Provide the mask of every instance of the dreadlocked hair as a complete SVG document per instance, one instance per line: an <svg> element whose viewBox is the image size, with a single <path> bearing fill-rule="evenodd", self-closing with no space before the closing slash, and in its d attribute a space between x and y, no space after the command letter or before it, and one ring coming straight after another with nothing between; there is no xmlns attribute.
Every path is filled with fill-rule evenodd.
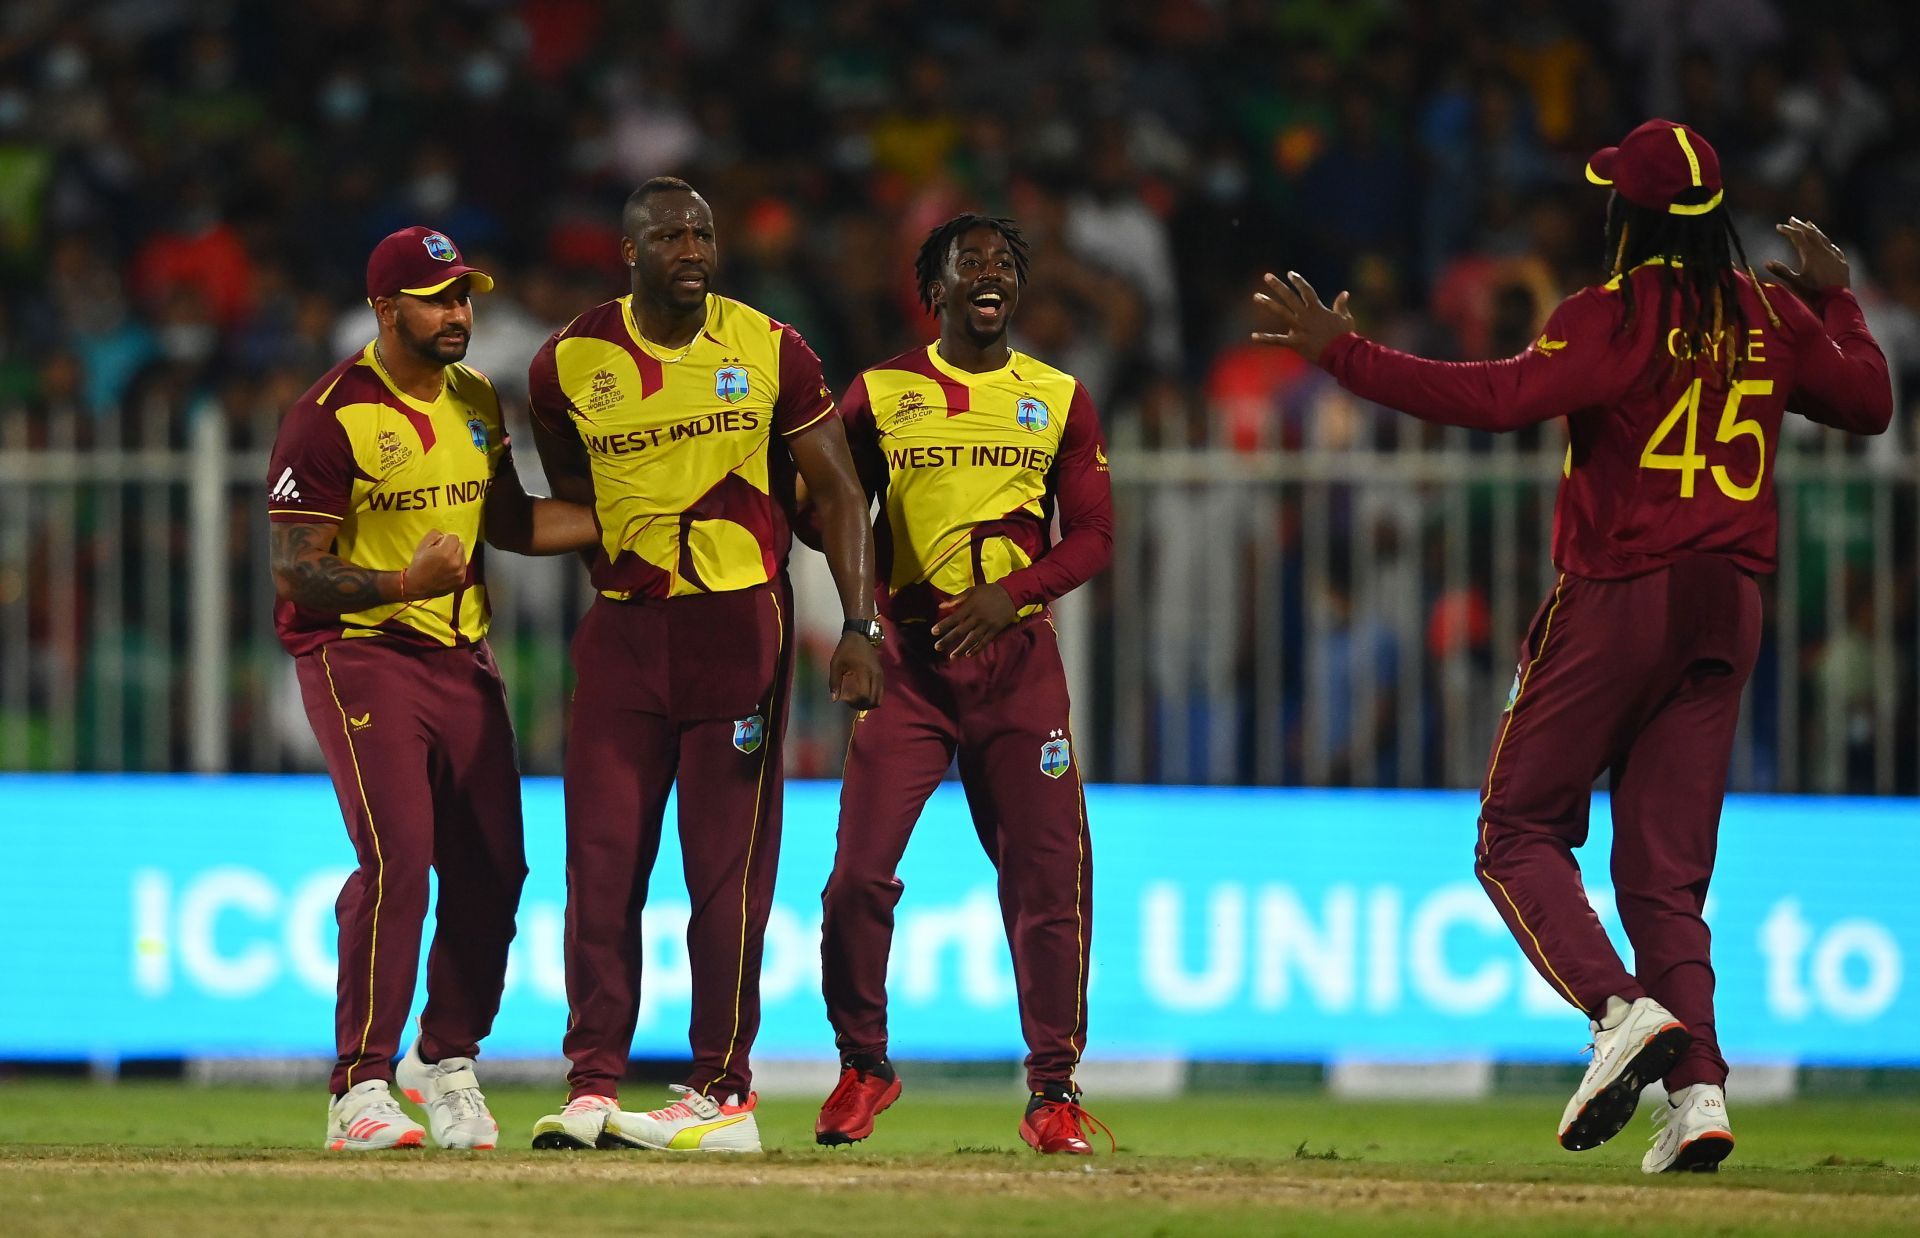
<svg viewBox="0 0 1920 1238"><path fill-rule="evenodd" d="M988 216L975 213L963 213L935 227L929 232L916 257L915 268L920 301L929 315L935 311L932 293L933 284L941 278L948 255L955 243L970 230L983 226L994 229L1003 237L1012 253L1017 281L1022 286L1026 285L1030 262L1030 249L1018 224L1010 218Z"/></svg>
<svg viewBox="0 0 1920 1238"><path fill-rule="evenodd" d="M1740 300L1739 273L1751 279L1771 324L1781 325L1748 259L1730 216L1722 206L1700 215L1675 214L1639 206L1616 194L1608 210L1606 248L1610 277L1615 278L1624 306L1623 329L1632 326L1641 307L1636 304L1633 281L1625 276L1635 268L1649 262L1661 263L1658 301L1653 308L1659 327L1678 333L1671 369L1676 378L1695 358L1715 362L1724 381L1731 384L1740 368L1749 326Z"/></svg>

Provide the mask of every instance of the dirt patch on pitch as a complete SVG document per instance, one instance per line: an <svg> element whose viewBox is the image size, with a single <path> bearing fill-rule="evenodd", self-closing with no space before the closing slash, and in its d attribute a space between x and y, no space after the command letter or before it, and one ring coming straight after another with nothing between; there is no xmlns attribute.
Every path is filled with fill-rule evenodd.
<svg viewBox="0 0 1920 1238"><path fill-rule="evenodd" d="M1567 1219L1673 1206L1675 1187L1712 1186L1716 1214L1763 1218L1772 1226L1813 1225L1843 1198L1853 1219L1894 1221L1912 1214L1912 1195L1784 1191L1744 1186L1733 1180L1627 1184L1437 1181L1374 1174L1365 1166L1157 1164L1123 1158L1044 1163L1010 1152L981 1151L961 1159L895 1162L854 1159L840 1154L776 1153L763 1157L688 1160L637 1153L453 1154L429 1151L358 1156L279 1152L37 1150L0 1157L0 1175L37 1174L124 1179L350 1181L364 1187L371 1182L512 1184L537 1188L618 1187L637 1192L764 1188L778 1191L883 1193L894 1196L1115 1200L1135 1199L1171 1205L1232 1203L1279 1209L1350 1209L1387 1215L1414 1212L1451 1219L1507 1213L1564 1214Z"/></svg>

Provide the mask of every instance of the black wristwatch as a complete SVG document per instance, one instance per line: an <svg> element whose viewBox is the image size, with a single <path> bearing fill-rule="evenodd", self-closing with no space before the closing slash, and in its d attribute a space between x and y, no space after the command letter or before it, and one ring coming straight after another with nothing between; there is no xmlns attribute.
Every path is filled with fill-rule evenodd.
<svg viewBox="0 0 1920 1238"><path fill-rule="evenodd" d="M884 632L880 622L876 617L866 619L847 619L843 625L843 634L850 634L862 637L872 646L879 647L884 639Z"/></svg>

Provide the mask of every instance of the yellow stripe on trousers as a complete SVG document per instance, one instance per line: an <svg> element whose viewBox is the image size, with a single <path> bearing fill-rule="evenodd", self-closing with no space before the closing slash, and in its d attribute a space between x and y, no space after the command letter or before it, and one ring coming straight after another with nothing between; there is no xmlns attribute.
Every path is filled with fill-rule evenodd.
<svg viewBox="0 0 1920 1238"><path fill-rule="evenodd" d="M760 774L757 781L756 797L742 883L741 927L733 1022L728 1048L722 1063L723 1074L730 1066L732 1056L737 1046L740 1026L749 915L751 874L771 754L776 740L774 723L778 716L778 696L784 674L784 619L777 585L768 592L773 604L777 631L776 642L775 680L770 691ZM704 1095L718 1080L710 1081L703 1090Z"/></svg>
<svg viewBox="0 0 1920 1238"><path fill-rule="evenodd" d="M340 714L343 733L346 739L364 814L374 849L376 862L376 887L370 938L368 968L369 974L368 1009L360 1044L355 1060L348 1068L345 1082L348 1088L353 1087L353 1072L365 1059L373 1019L375 988L374 980L377 951L378 923L384 888L384 861L373 813L366 793L346 710L341 701L331 671L327 647L323 645L320 654L332 698Z"/></svg>
<svg viewBox="0 0 1920 1238"><path fill-rule="evenodd" d="M1491 796L1499 759L1533 672L1544 656L1550 640L1553 622L1562 597L1566 577L1563 572L1557 579L1554 596L1545 620L1540 647L1522 675L1491 760L1483 795L1479 845L1481 877L1497 888L1512 910L1515 919L1532 943L1535 954L1553 981L1573 1005L1580 1007L1581 1003L1548 959L1537 936L1528 924L1504 884L1490 874L1487 866L1488 854L1486 835L1485 804Z"/></svg>

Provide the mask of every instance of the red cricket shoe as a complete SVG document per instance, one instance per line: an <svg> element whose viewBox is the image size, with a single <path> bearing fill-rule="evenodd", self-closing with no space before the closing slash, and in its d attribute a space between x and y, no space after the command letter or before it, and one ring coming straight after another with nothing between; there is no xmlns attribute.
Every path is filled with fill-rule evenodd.
<svg viewBox="0 0 1920 1238"><path fill-rule="evenodd" d="M838 1083L823 1105L816 1123L816 1143L822 1145L843 1145L863 1140L872 1134L877 1115L887 1109L901 1094L901 1082L897 1075L890 1079L849 1067L843 1069Z"/></svg>
<svg viewBox="0 0 1920 1238"><path fill-rule="evenodd" d="M1086 1138L1089 1128L1097 1128L1109 1138L1110 1150L1117 1152L1117 1143L1109 1127L1089 1113L1075 1100L1045 1100L1031 1108L1023 1118L1019 1130L1022 1139L1042 1154L1091 1155L1093 1150Z"/></svg>

